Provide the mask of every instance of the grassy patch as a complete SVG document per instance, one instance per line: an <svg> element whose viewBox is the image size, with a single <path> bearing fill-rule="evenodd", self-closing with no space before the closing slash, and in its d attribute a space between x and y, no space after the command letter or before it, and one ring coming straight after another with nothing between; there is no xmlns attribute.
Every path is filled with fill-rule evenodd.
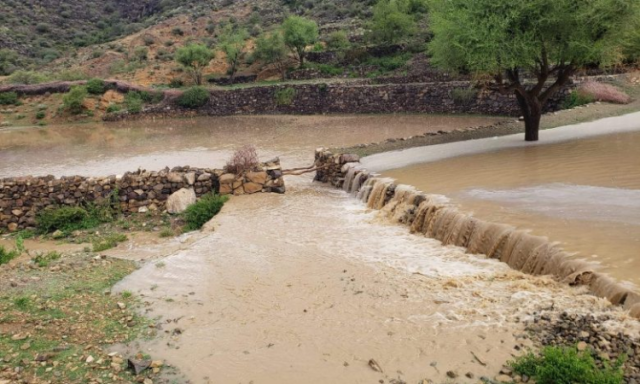
<svg viewBox="0 0 640 384"><path fill-rule="evenodd" d="M63 256L58 252L53 251L45 253L40 253L36 254L36 256L32 258L32 261L40 267L44 268L49 266L51 262L59 259Z"/></svg>
<svg viewBox="0 0 640 384"><path fill-rule="evenodd" d="M513 361L511 365L516 373L534 378L538 384L571 384L575 383L592 384L623 384L622 364L624 363L624 357L610 364L605 363L604 367L598 367L590 351L579 351L574 347L545 347L540 354L529 353Z"/></svg>
<svg viewBox="0 0 640 384"><path fill-rule="evenodd" d="M100 252L116 247L120 243L125 241L128 239L126 235L122 234L115 233L106 236L102 238L95 239L92 243L94 252Z"/></svg>
<svg viewBox="0 0 640 384"><path fill-rule="evenodd" d="M15 367L20 367L20 375L15 381L36 377L43 382L62 383L86 383L91 382L114 383L133 383L154 375L150 370L137 379L127 369L124 361L117 361L118 357L108 356L103 347L117 343L128 343L141 336L152 336L154 332L149 327L151 321L137 314L138 299L126 290L121 296L104 295L118 281L135 270L134 262L122 260L94 260L90 254L77 254L56 262L61 268L58 272L36 269L17 270L14 278L31 282L12 288L5 288L7 283L0 281L0 328L12 329L10 333L0 333L0 356L4 357L0 366L13 372Z"/></svg>
<svg viewBox="0 0 640 384"><path fill-rule="evenodd" d="M208 194L203 196L194 204L188 207L184 214L187 230L197 230L199 229L221 211L224 204L228 200L228 196L221 196L213 194Z"/></svg>
<svg viewBox="0 0 640 384"><path fill-rule="evenodd" d="M3 92L1 93L0 94L0 105L14 105L18 103L18 94L15 92Z"/></svg>
<svg viewBox="0 0 640 384"><path fill-rule="evenodd" d="M60 230L66 235L74 231L78 230L95 228L101 224L113 221L118 213L111 205L109 201L98 204L88 204L84 207L62 207L40 211L36 218L37 228L40 233L51 233Z"/></svg>

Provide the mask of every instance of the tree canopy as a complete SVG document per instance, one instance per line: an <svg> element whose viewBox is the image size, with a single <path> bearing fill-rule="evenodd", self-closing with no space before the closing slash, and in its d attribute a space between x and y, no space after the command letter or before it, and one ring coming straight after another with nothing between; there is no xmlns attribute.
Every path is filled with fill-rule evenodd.
<svg viewBox="0 0 640 384"><path fill-rule="evenodd" d="M215 56L214 52L205 46L200 44L190 44L176 50L176 61L188 69L190 72L196 85L202 85L202 73L205 68Z"/></svg>
<svg viewBox="0 0 640 384"><path fill-rule="evenodd" d="M524 115L527 140L537 140L540 116L544 105L570 78L581 67L587 65L610 66L621 62L624 58L624 50L640 12L640 2L636 0L531 0L523 1L501 0L433 0L430 4L430 24L434 37L428 47L434 64L447 69L464 70L478 74L491 75L503 90L514 91ZM538 81L528 84L522 80L526 76L534 77Z"/></svg>
<svg viewBox="0 0 640 384"><path fill-rule="evenodd" d="M370 26L371 30L371 37L374 42L382 44L397 44L416 32L417 28L416 19L416 15L426 12L427 6L425 0L379 0L374 7Z"/></svg>
<svg viewBox="0 0 640 384"><path fill-rule="evenodd" d="M246 41L249 35L246 30L242 29L235 30L230 26L228 26L220 37L220 42L219 49L225 53L227 63L229 67L227 72L232 80L237 70L241 59L245 52Z"/></svg>
<svg viewBox="0 0 640 384"><path fill-rule="evenodd" d="M306 47L315 44L318 40L318 26L315 21L297 16L289 16L284 22L282 26L284 41L287 47L289 47L296 55L301 67L304 63L304 60L306 56Z"/></svg>
<svg viewBox="0 0 640 384"><path fill-rule="evenodd" d="M283 36L280 31L276 31L270 34L262 34L256 41L256 46L254 52L254 57L259 60L261 60L268 64L274 65L280 73L283 80L284 80L285 74L289 60L287 49L285 45Z"/></svg>

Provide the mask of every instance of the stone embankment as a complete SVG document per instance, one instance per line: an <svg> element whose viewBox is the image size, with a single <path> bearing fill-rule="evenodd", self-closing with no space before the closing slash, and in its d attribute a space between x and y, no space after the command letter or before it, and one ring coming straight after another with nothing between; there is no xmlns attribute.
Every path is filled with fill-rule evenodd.
<svg viewBox="0 0 640 384"><path fill-rule="evenodd" d="M507 225L483 221L460 211L437 196L427 194L405 185L397 185L392 179L380 177L359 166L359 156L348 154L336 154L321 148L316 151L314 165L317 170L315 180L341 188L362 200L369 208L382 211L392 220L410 227L411 232L440 240L443 244L463 247L471 254L483 254L490 258L500 260L516 270L535 275L552 275L560 281L573 286L586 286L597 296L607 298L612 304L622 306L630 311L632 316L640 318L640 294L618 283L606 275L594 271L590 264L572 259L556 244L545 238L532 235L527 232Z"/></svg>
<svg viewBox="0 0 640 384"><path fill-rule="evenodd" d="M76 176L56 178L52 176L36 177L21 177L0 179L0 231L6 229L13 231L35 227L37 213L41 210L64 206L76 206L108 201L118 206L124 214L153 211L164 211L167 207L167 201L175 193L183 189L191 190L198 197L211 192L223 194L243 195L264 192L285 193L285 187L279 160L277 158L261 164L250 171L237 175L218 169L179 167L157 171L140 170L119 176L95 177Z"/></svg>

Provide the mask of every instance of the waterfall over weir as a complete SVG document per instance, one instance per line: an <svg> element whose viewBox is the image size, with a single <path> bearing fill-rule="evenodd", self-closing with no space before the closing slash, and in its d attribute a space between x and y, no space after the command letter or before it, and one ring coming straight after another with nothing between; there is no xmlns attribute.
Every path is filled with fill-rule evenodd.
<svg viewBox="0 0 640 384"><path fill-rule="evenodd" d="M355 163L346 163L341 167L340 172L345 177L337 179L344 190L362 201L371 209L379 210L393 222L404 224L410 227L411 232L439 240L445 245L453 245L463 247L471 254L482 254L489 258L497 259L507 264L512 268L532 275L553 275L559 280L570 285L587 285L596 296L605 297L614 304L621 305L630 310L633 316L640 317L640 295L603 274L594 271L593 266L586 262L571 259L567 253L555 243L547 239L507 225L483 221L461 211L449 204L443 196L426 194L406 185L396 185L393 179L380 177L370 173Z"/></svg>

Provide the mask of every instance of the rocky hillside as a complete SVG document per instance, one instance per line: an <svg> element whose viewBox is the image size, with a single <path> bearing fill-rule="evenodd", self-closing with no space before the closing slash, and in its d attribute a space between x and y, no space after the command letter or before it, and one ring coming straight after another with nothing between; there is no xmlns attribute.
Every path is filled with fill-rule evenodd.
<svg viewBox="0 0 640 384"><path fill-rule="evenodd" d="M372 0L354 0L345 2L338 0L306 1L296 0L66 0L0 0L0 77L20 68L39 69L54 62L53 67L80 65L84 66L84 61L98 59L104 55L110 56L126 53L129 43L141 36L146 36L146 45L151 46L150 38L161 41L169 51L187 39L211 39L220 23L231 22L241 22L254 36L289 14L304 15L316 19L320 25L329 26L336 23L348 23L370 14ZM171 41L161 38L166 28L175 29Z"/></svg>

